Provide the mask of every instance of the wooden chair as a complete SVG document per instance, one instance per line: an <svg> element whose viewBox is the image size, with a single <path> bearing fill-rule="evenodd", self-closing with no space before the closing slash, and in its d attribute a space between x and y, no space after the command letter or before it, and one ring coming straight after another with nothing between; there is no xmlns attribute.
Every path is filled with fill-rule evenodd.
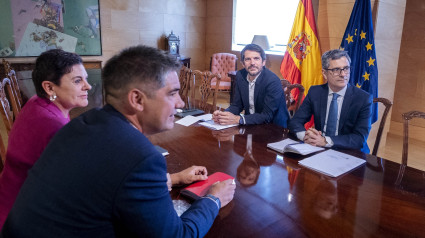
<svg viewBox="0 0 425 238"><path fill-rule="evenodd" d="M283 91L285 92L288 85L289 86L291 84L288 80L284 79L281 79L281 83Z"/></svg>
<svg viewBox="0 0 425 238"><path fill-rule="evenodd" d="M11 67L9 62L3 59L2 62L5 70L6 76L6 77L10 79L10 81L12 89L14 96L14 101L10 103L17 105L16 106L17 110L17 113L14 115L17 116L21 109L23 105L23 101L21 93L19 86L17 76L16 78L16 73Z"/></svg>
<svg viewBox="0 0 425 238"><path fill-rule="evenodd" d="M9 99L8 95L9 95L13 94L9 79L5 77L0 83L0 103L1 107L0 112L4 126L6 130L6 134L8 135L10 131L13 124L13 113L10 106ZM0 174L2 170L3 170L6 157L6 150L7 150L2 136L0 134Z"/></svg>
<svg viewBox="0 0 425 238"><path fill-rule="evenodd" d="M185 103L186 106L188 103L188 98L190 90L191 83L191 79L192 71L191 69L185 66L182 66L179 75L180 88L179 93L182 99Z"/></svg>
<svg viewBox="0 0 425 238"><path fill-rule="evenodd" d="M4 78L1 82L0 87L0 96L1 108L0 112L2 116L2 119L6 129L8 135L12 127L14 119L14 115L17 111L16 105L9 103L14 100L13 96L14 96L12 89L10 80L8 78ZM12 110L11 108L10 104L11 106L12 104Z"/></svg>
<svg viewBox="0 0 425 238"><path fill-rule="evenodd" d="M217 94L216 90L212 88L211 83L212 80L215 79L217 83L215 84L218 86L220 85L221 77L219 74L213 74L212 72L208 71L192 70L192 78L194 83L199 85L200 100L195 97L195 87L192 87L191 94L191 101L196 104L195 106L200 109L205 111L206 113L210 113L216 110ZM208 100L211 95L213 97L213 101L212 105L208 104Z"/></svg>
<svg viewBox="0 0 425 238"><path fill-rule="evenodd" d="M405 168L407 166L408 154L408 129L409 121L414 118L420 118L425 119L425 112L415 111L410 111L402 114L403 122L403 139L402 160L402 164L401 162L399 173L395 183L396 185L400 185L401 182L404 174ZM425 176L425 172L423 172L424 178Z"/></svg>
<svg viewBox="0 0 425 238"><path fill-rule="evenodd" d="M389 100L385 98L374 98L373 101L373 103L382 103L385 107L384 111L382 115L378 131L376 136L375 143L373 148L372 155L376 156L377 154L381 139L384 128L385 127L386 119L391 108L392 104L393 103Z"/></svg>
<svg viewBox="0 0 425 238"><path fill-rule="evenodd" d="M425 119L425 112L415 111L409 111L411 112L404 113L402 114L403 120L403 145L402 160L402 164L403 164L407 165L408 155L408 129L409 121L414 118L420 118Z"/></svg>
<svg viewBox="0 0 425 238"><path fill-rule="evenodd" d="M211 83L212 90L213 89L217 91L215 92L230 92L231 90L231 79L228 75L228 72L237 70L237 59L236 55L229 53L216 53L212 55L210 62L210 70L212 74L216 74L220 75L221 79L221 83L217 86L217 80L214 78Z"/></svg>
<svg viewBox="0 0 425 238"><path fill-rule="evenodd" d="M282 84L283 90L284 88L285 99L288 111L289 111L292 117L299 108L301 104L301 100L305 90L303 86L300 84L291 84L288 82L290 84L285 87L284 86L282 82ZM298 100L295 100L292 96L291 91L298 89L299 93L297 94L299 95Z"/></svg>
<svg viewBox="0 0 425 238"><path fill-rule="evenodd" d="M288 86L292 84L287 80L285 79L281 79L281 82L282 88L284 92L285 93L287 89ZM286 97L286 93L285 95L285 99L286 105L290 104L290 102L294 99L290 98L290 100L287 100Z"/></svg>

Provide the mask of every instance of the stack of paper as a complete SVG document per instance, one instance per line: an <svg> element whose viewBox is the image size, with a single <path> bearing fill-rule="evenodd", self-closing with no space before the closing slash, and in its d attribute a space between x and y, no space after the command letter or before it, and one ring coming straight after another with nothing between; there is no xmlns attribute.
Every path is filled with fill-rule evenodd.
<svg viewBox="0 0 425 238"><path fill-rule="evenodd" d="M195 116L187 116L175 122L178 124L185 126L189 126L199 121L204 121L198 124L209 128L215 130L220 130L225 129L231 127L237 126L240 124L225 125L221 125L217 123L215 123L212 119L212 114L203 114L205 115Z"/></svg>
<svg viewBox="0 0 425 238"><path fill-rule="evenodd" d="M367 161L344 153L331 150L327 150L327 151L317 154L305 159L299 161L299 165L300 164L311 169L332 177L336 177L349 171L361 165Z"/></svg>
<svg viewBox="0 0 425 238"><path fill-rule="evenodd" d="M223 125L219 125L221 124L216 123L212 120L208 120L210 121L206 121L199 124L206 127L207 127L214 130L220 130L225 129L231 127L237 126L240 124Z"/></svg>
<svg viewBox="0 0 425 238"><path fill-rule="evenodd" d="M203 114L205 115L195 116L186 116L183 118L175 122L178 124L185 126L189 126L199 121L207 121L212 119L212 114Z"/></svg>

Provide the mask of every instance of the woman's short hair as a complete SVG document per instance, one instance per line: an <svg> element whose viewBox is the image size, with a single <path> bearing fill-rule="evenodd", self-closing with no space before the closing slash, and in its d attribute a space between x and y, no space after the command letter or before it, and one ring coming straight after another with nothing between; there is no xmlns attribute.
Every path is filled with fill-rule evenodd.
<svg viewBox="0 0 425 238"><path fill-rule="evenodd" d="M48 81L60 86L61 83L60 80L64 74L71 73L73 65L82 64L83 62L80 56L74 53L68 52L58 49L53 49L48 51L44 52L38 57L36 61L35 68L32 73L32 78L36 91L37 96L42 97L47 97L47 94L42 86L42 81Z"/></svg>

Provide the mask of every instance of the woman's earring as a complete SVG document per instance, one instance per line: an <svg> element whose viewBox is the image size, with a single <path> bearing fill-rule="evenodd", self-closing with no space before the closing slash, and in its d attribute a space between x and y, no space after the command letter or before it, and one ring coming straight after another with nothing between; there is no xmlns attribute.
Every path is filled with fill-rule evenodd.
<svg viewBox="0 0 425 238"><path fill-rule="evenodd" d="M56 101L54 100L58 97L54 94L50 96L50 100L51 102Z"/></svg>

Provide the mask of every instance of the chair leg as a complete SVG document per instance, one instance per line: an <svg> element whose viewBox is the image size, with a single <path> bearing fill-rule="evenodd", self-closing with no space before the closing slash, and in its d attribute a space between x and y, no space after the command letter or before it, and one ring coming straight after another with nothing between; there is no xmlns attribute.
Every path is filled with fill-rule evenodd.
<svg viewBox="0 0 425 238"><path fill-rule="evenodd" d="M395 185L398 186L401 184L402 178L403 178L406 166L405 164L401 164L400 167L397 179L396 180Z"/></svg>
<svg viewBox="0 0 425 238"><path fill-rule="evenodd" d="M403 165L407 165L408 153L408 127L409 119L408 121L405 117L403 125L403 142L402 159L402 163Z"/></svg>

